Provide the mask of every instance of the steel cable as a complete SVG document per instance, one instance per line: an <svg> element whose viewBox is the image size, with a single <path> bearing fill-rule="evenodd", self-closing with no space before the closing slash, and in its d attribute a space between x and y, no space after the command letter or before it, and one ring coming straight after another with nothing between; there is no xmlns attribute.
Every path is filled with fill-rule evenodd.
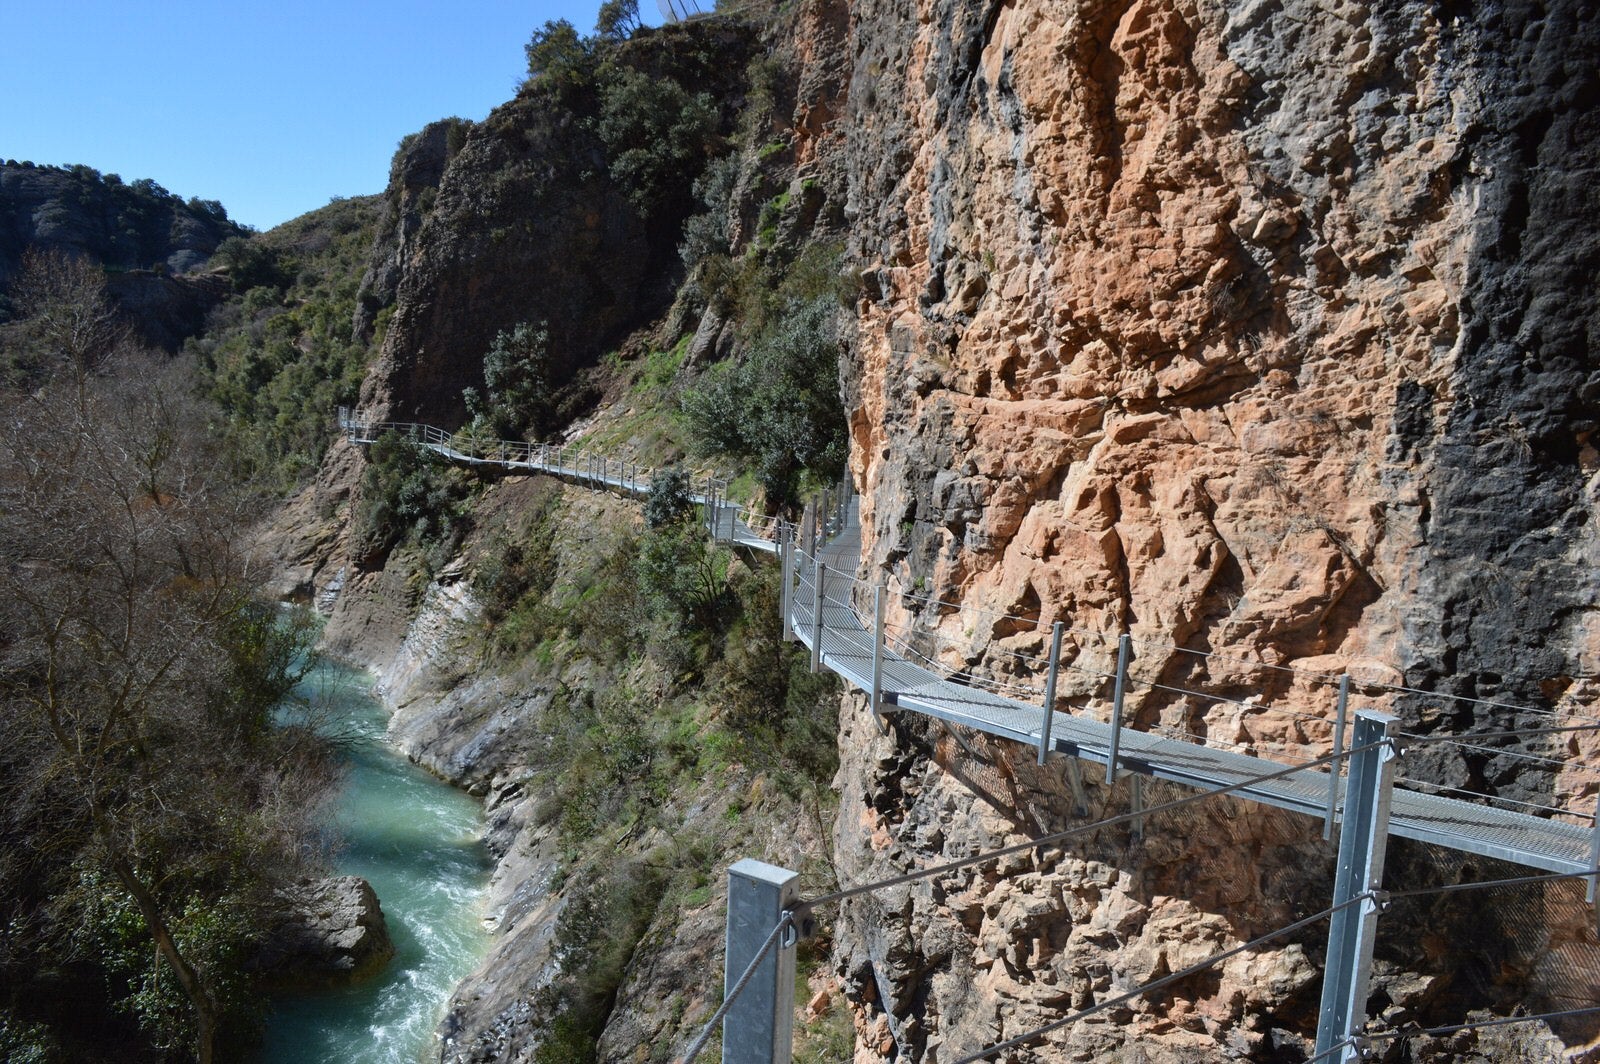
<svg viewBox="0 0 1600 1064"><path fill-rule="evenodd" d="M1043 1035L1095 1014L1139 998L1147 994L1204 972L1228 959L1321 921L1346 908L1363 903L1373 896L1370 891L1353 897L1345 902L1210 957L1205 960L1124 993L1000 1043L990 1046L978 1053L959 1058L954 1064L966 1064L987 1059L997 1053L1024 1045Z"/></svg>
<svg viewBox="0 0 1600 1064"><path fill-rule="evenodd" d="M679 1064L691 1064L705 1047L711 1036L753 977L756 970L777 942L782 932L794 924L793 911L786 911L770 932L755 956L746 968L732 989L680 1060Z"/></svg>
<svg viewBox="0 0 1600 1064"><path fill-rule="evenodd" d="M1049 845L1073 837L1179 808L1199 801L1240 791L1391 744L1388 739L1269 773L1260 775L1169 802L1042 836L1034 839L866 884L844 889L806 901L804 905L809 908L939 875L949 871Z"/></svg>

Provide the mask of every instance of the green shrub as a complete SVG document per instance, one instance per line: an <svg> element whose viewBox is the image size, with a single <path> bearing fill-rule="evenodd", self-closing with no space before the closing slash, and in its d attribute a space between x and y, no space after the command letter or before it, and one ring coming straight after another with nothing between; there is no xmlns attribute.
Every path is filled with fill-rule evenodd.
<svg viewBox="0 0 1600 1064"><path fill-rule="evenodd" d="M683 625L709 631L717 630L723 622L728 594L727 576L729 555L710 546L704 532L695 522L681 521L647 531L640 541L637 570L640 586L655 615Z"/></svg>
<svg viewBox="0 0 1600 1064"><path fill-rule="evenodd" d="M804 473L829 481L842 475L847 444L838 370L840 353L836 300L824 294L790 306L789 312L758 338L740 361L715 367L703 384L685 394L682 407L697 449L705 454L725 456L753 463L770 506L795 503Z"/></svg>
<svg viewBox="0 0 1600 1064"><path fill-rule="evenodd" d="M518 535L499 535L491 541L473 572L472 588L481 605L485 620L494 625L505 617L515 608L526 601L536 604L553 588L558 568L555 537L560 511L558 495L551 494L537 504L526 530Z"/></svg>
<svg viewBox="0 0 1600 1064"><path fill-rule="evenodd" d="M645 527L652 530L684 522L692 518L695 505L691 498L689 474L675 466L657 472L652 477L644 508Z"/></svg>
<svg viewBox="0 0 1600 1064"><path fill-rule="evenodd" d="M353 555L362 568L380 569L391 551L405 541L421 547L431 567L436 568L447 560L466 528L460 504L468 492L461 475L428 449L399 434L385 433L369 446L354 523Z"/></svg>
<svg viewBox="0 0 1600 1064"><path fill-rule="evenodd" d="M528 72L528 84L537 84L554 93L561 94L587 86L592 80L594 66L592 40L581 36L568 20L550 20L532 34L530 40L524 47Z"/></svg>
<svg viewBox="0 0 1600 1064"><path fill-rule="evenodd" d="M22 1021L4 1011L0 1011L0 1058L11 1064L50 1064L63 1059L53 1034L43 1026Z"/></svg>
<svg viewBox="0 0 1600 1064"><path fill-rule="evenodd" d="M535 438L542 438L552 429L555 416L549 373L549 336L546 322L522 322L512 329L500 331L483 360L484 395L469 387L462 393L469 413L473 418L473 431L493 439L515 439L527 431Z"/></svg>
<svg viewBox="0 0 1600 1064"><path fill-rule="evenodd" d="M670 77L656 77L622 65L607 67L600 88L600 114L595 127L607 151L610 175L642 216L651 215L688 174L695 173L704 160L715 153L719 120L716 106L708 92L691 93Z"/></svg>
<svg viewBox="0 0 1600 1064"><path fill-rule="evenodd" d="M243 292L259 287L267 287L281 290L288 287L293 275L287 268L279 250L255 238L233 236L220 243L211 257L211 264L225 269L236 291Z"/></svg>
<svg viewBox="0 0 1600 1064"><path fill-rule="evenodd" d="M192 1053L195 1040L194 1009L167 963L153 962L150 933L134 901L120 886L96 872L83 872L76 889L82 918L71 929L71 946L76 955L95 964L106 976L108 997L117 1009L133 1018L155 1047ZM223 1028L229 1042L246 1044L261 1025L265 1004L245 973L245 962L258 949L257 932L244 908L225 900L206 900L194 895L184 903L171 931L185 959L208 974L207 984L224 1018Z"/></svg>

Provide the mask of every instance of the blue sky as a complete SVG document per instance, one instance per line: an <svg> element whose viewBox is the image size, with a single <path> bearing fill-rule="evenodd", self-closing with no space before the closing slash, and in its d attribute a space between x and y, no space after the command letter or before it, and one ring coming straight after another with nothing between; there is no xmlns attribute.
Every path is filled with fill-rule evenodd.
<svg viewBox="0 0 1600 1064"><path fill-rule="evenodd" d="M381 0L279 0L0 0L0 157L50 164L84 164L129 180L148 177L180 196L220 200L236 220L264 229L327 203L334 196L381 192L397 141L431 121L453 115L478 120L512 95L525 66L523 44L548 19L567 18L583 33L591 32L600 0ZM659 23L654 0L641 0L641 14Z"/></svg>

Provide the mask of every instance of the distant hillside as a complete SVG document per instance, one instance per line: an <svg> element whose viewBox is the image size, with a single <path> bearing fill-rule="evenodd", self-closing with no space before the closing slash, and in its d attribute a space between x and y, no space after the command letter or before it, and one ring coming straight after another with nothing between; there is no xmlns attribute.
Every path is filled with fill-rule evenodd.
<svg viewBox="0 0 1600 1064"><path fill-rule="evenodd" d="M7 160L0 162L0 289L4 288L28 246L84 254L114 272L136 270L181 273L202 264L223 240L246 233L246 228L230 220L223 206L215 200L182 199L148 178L125 183L117 174L103 174L88 166L57 167Z"/></svg>

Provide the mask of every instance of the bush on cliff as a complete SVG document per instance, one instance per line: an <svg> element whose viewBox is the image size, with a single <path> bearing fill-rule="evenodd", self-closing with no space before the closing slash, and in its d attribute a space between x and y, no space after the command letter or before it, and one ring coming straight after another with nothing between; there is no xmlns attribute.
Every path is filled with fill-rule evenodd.
<svg viewBox="0 0 1600 1064"><path fill-rule="evenodd" d="M544 438L554 427L555 415L550 377L550 343L548 330L544 322L522 322L510 330L501 330L483 360L484 389L482 393L472 388L463 390L463 399L473 421L472 432L491 439L518 439L525 433L535 439Z"/></svg>
<svg viewBox="0 0 1600 1064"><path fill-rule="evenodd" d="M839 387L838 362L840 355L836 301L827 295L796 303L758 338L742 359L715 367L700 386L684 395L683 410L697 448L704 454L730 457L753 464L770 506L787 506L798 501L803 475L827 482L841 476L847 449Z"/></svg>
<svg viewBox="0 0 1600 1064"><path fill-rule="evenodd" d="M392 432L381 435L367 450L367 460L353 522L352 555L363 568L380 569L392 550L405 542L419 547L430 567L441 565L452 554L465 529L461 504L467 495L466 480L431 451L402 436Z"/></svg>

